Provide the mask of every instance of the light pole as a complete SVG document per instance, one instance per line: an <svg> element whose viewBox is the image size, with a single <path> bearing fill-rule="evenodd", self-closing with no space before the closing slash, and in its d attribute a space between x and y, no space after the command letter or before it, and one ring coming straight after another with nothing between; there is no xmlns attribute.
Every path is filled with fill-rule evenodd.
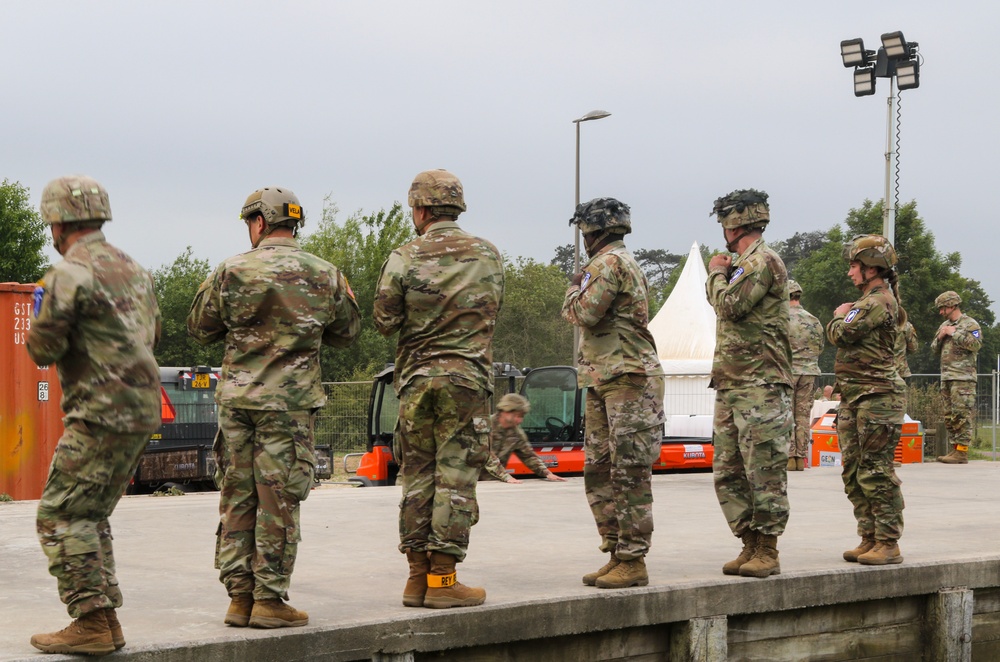
<svg viewBox="0 0 1000 662"><path fill-rule="evenodd" d="M891 189L894 174L898 180L898 159L897 146L893 141L893 134L898 131L897 118L898 113L895 92L897 86L900 91L919 87L919 72L918 43L907 42L900 31L881 34L882 47L875 51L866 50L861 38L841 41L841 52L843 64L847 68L854 67L854 95L860 97L875 94L875 79L880 77L890 79L890 90L887 102L887 121L885 189L885 198L883 206L883 224L882 233L890 242L894 243L896 207Z"/></svg>
<svg viewBox="0 0 1000 662"><path fill-rule="evenodd" d="M573 121L576 126L575 175L575 194L574 213L580 202L580 123L587 121L602 119L608 117L612 113L602 110L594 110ZM579 273L580 267L580 230L578 225L575 225L575 240L573 274ZM573 349L573 357L574 365L577 365L580 333L579 327L574 324Z"/></svg>

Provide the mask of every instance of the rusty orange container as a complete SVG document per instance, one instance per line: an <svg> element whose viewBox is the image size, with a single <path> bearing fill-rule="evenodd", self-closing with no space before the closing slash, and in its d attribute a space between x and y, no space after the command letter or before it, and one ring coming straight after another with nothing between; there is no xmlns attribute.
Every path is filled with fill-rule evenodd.
<svg viewBox="0 0 1000 662"><path fill-rule="evenodd" d="M7 494L16 500L39 499L45 484L54 450L63 430L60 405L61 391L55 365L40 368L29 358L25 345L27 333L33 320L32 310L34 285L0 282L0 494Z"/></svg>

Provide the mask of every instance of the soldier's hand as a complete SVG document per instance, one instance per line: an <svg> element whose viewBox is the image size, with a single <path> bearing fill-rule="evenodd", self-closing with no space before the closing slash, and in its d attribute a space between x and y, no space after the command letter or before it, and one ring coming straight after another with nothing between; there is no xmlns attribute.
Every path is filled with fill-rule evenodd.
<svg viewBox="0 0 1000 662"><path fill-rule="evenodd" d="M566 479L553 473L550 471L545 475L545 480L555 482L566 482Z"/></svg>
<svg viewBox="0 0 1000 662"><path fill-rule="evenodd" d="M709 268L722 268L727 269L731 266L732 260L730 254L720 254L722 253L712 256L709 263Z"/></svg>
<svg viewBox="0 0 1000 662"><path fill-rule="evenodd" d="M952 326L948 325L941 328L937 336L938 340L943 340L947 336L953 336L956 330L956 326Z"/></svg>
<svg viewBox="0 0 1000 662"><path fill-rule="evenodd" d="M835 309L834 314L835 317L845 315L852 307L854 303L843 303Z"/></svg>
<svg viewBox="0 0 1000 662"><path fill-rule="evenodd" d="M520 484L523 482L512 475L508 475L509 479L505 481L504 480L505 484Z"/></svg>
<svg viewBox="0 0 1000 662"><path fill-rule="evenodd" d="M583 272L578 272L571 277L571 284L575 286L580 286L583 278Z"/></svg>

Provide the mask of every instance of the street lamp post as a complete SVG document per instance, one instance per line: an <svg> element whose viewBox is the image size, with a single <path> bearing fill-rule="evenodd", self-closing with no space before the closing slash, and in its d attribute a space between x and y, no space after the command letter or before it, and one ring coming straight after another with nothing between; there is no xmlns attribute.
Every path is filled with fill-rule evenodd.
<svg viewBox="0 0 1000 662"><path fill-rule="evenodd" d="M898 176L898 155L893 136L897 130L897 108L895 91L897 86L900 91L919 87L919 69L918 46L917 42L907 42L901 31L881 35L882 46L876 51L866 50L861 38L841 41L842 60L845 67L854 67L854 94L859 97L875 94L875 78L886 78L890 79L890 90L887 102L887 122L885 188L885 198L883 206L883 234L890 242L894 242L896 208L892 192L893 175Z"/></svg>
<svg viewBox="0 0 1000 662"><path fill-rule="evenodd" d="M575 196L574 211L580 203L580 123L587 121L602 119L612 114L602 110L594 110L573 121L576 126L575 175ZM575 241L573 271L574 275L580 271L580 231L579 226L575 226ZM573 357L574 365L577 365L580 333L579 327L574 324L573 351Z"/></svg>

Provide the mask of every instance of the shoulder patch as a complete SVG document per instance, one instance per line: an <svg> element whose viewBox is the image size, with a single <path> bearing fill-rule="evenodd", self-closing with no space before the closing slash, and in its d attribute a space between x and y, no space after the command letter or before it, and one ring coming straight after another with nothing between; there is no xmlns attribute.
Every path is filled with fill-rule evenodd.
<svg viewBox="0 0 1000 662"><path fill-rule="evenodd" d="M45 293L44 281L39 281L33 292L33 314L36 319L41 311Z"/></svg>
<svg viewBox="0 0 1000 662"><path fill-rule="evenodd" d="M729 284L733 283L741 277L745 272L742 266L735 270L731 277L730 276Z"/></svg>
<svg viewBox="0 0 1000 662"><path fill-rule="evenodd" d="M854 308L848 312L844 319L844 323L849 323L853 321L860 311L860 308Z"/></svg>
<svg viewBox="0 0 1000 662"><path fill-rule="evenodd" d="M973 336L974 337L978 339L978 337L979 339L981 334L979 329L975 329L977 330L973 330L971 333Z"/></svg>
<svg viewBox="0 0 1000 662"><path fill-rule="evenodd" d="M591 279L591 272L585 272L580 285L580 290L582 291L586 288L589 283Z"/></svg>

